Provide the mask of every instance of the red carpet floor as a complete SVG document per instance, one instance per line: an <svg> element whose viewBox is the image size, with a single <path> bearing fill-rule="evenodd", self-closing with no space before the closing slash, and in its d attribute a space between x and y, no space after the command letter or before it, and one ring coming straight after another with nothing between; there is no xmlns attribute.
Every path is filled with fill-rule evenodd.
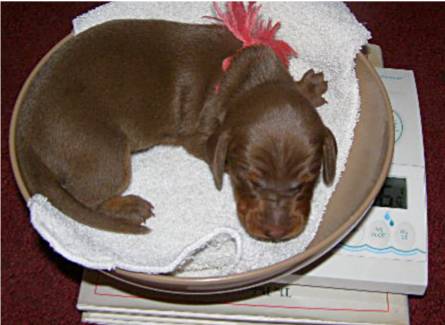
<svg viewBox="0 0 445 325"><path fill-rule="evenodd" d="M43 4L1 3L1 34L2 56L1 67L2 123L1 172L2 234L1 238L2 250L2 324L79 324L81 315L75 308L82 268L67 261L53 252L31 227L27 210L15 184L9 160L8 141L9 124L14 103L21 87L30 72L44 54L58 41L70 32L72 18L98 5L98 3L47 3ZM445 3L350 3L350 8L373 34L372 42L382 47L386 67L414 70L419 94L424 135L427 169L428 195L429 257L429 286L425 296L410 298L412 324L445 324L445 246L444 239L445 230L445 108Z"/></svg>

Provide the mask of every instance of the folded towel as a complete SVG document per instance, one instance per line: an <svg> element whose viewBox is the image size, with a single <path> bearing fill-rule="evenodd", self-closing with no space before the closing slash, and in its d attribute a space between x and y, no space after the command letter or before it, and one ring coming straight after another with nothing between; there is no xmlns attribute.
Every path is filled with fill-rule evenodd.
<svg viewBox="0 0 445 325"><path fill-rule="evenodd" d="M189 155L182 148L166 147L161 146L133 156L132 161L133 180L126 192L146 197L155 207L156 217L147 220L147 225L153 231L147 235L125 235L105 232L82 225L65 216L41 195L36 194L28 202L32 223L37 231L46 239L55 250L70 260L93 269L109 269L117 268L154 274L163 273L172 273L184 276L214 276L236 273L270 265L302 252L314 237L328 201L344 169L353 137L353 131L359 115L359 93L354 68L354 58L361 47L370 38L370 34L355 18L343 3L282 3L264 2L261 13L266 18L270 17L275 21L281 21L282 25L277 37L286 41L297 50L299 57L291 60L290 71L296 80L300 79L304 72L311 68L324 73L330 87L324 97L329 102L318 109L324 122L336 136L338 147L337 176L332 187L326 187L321 181L316 187L308 224L300 237L281 243L270 243L258 241L247 235L238 221L230 183L226 175L222 192L216 190L208 167L205 163ZM108 20L128 18L141 19L161 19L192 23L208 23L202 16L213 15L210 2L166 2L134 3L116 2L101 6L73 20L75 34Z"/></svg>

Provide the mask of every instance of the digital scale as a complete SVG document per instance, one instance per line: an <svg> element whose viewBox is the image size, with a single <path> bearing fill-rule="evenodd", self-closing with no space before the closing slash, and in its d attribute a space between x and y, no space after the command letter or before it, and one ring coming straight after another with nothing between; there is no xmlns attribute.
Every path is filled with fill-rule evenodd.
<svg viewBox="0 0 445 325"><path fill-rule="evenodd" d="M93 271L85 271L81 286L77 307L82 312L82 321L89 322L115 324L139 323L180 324L266 324L276 323L297 324L409 324L408 294L422 295L426 291L428 262L427 251L427 216L425 166L420 114L414 77L412 70L376 69L387 89L394 113L395 127L395 148L393 162L388 176L372 207L362 222L334 251L310 268L275 281L285 285L275 288L273 283L246 291L263 290L260 295L248 298L230 299L228 303L214 304L195 304L182 301L178 304L158 299L159 293L153 292L149 295L131 286L113 284L111 279Z"/></svg>
<svg viewBox="0 0 445 325"><path fill-rule="evenodd" d="M392 165L388 176L376 200L364 220L348 238L341 243L329 257L309 270L284 278L284 282L325 287L340 288L422 295L426 289L428 276L427 221L426 186L424 153L420 113L413 71L381 68L377 70L388 92L394 113L395 129L395 147Z"/></svg>

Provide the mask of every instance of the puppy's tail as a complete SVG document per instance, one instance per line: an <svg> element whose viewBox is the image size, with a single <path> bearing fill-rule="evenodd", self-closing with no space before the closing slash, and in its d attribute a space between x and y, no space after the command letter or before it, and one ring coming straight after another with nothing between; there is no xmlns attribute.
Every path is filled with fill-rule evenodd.
<svg viewBox="0 0 445 325"><path fill-rule="evenodd" d="M91 209L83 205L62 188L55 176L50 170L34 152L30 146L23 145L25 141L20 141L20 135L17 139L17 157L21 174L26 187L31 195L39 193L47 197L48 199L55 207L74 220L80 223L97 229L119 233L138 234L143 234L149 232L149 229L141 225L129 224Z"/></svg>

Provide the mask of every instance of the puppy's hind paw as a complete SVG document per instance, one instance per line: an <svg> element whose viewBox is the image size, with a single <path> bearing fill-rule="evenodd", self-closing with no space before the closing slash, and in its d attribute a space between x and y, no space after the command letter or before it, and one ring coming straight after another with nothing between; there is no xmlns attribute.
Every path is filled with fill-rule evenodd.
<svg viewBox="0 0 445 325"><path fill-rule="evenodd" d="M153 209L153 205L149 202L136 195L129 195L125 196L120 196L114 197L110 199L105 202L99 207L99 211L113 218L118 219L124 224L135 225L141 225L150 217L154 216Z"/></svg>

